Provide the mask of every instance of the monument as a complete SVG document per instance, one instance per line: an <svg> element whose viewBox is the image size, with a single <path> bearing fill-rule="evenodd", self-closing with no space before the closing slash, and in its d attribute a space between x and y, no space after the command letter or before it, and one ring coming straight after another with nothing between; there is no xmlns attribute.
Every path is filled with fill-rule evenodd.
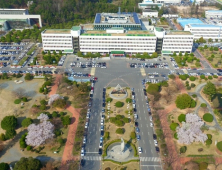
<svg viewBox="0 0 222 170"><path fill-rule="evenodd" d="M119 100L117 99L123 99L127 97L127 90L123 88L118 84L113 90L111 90L110 94L109 94L111 98Z"/></svg>
<svg viewBox="0 0 222 170"><path fill-rule="evenodd" d="M121 152L124 152L125 150L125 144L123 138L121 138Z"/></svg>

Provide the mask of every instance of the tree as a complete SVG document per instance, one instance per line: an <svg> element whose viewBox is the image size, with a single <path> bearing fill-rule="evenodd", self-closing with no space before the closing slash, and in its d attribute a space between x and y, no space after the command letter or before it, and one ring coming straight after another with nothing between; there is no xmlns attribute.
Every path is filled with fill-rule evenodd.
<svg viewBox="0 0 222 170"><path fill-rule="evenodd" d="M210 42L212 42L214 41L210 38L209 37L208 42L212 43Z"/></svg>
<svg viewBox="0 0 222 170"><path fill-rule="evenodd" d="M204 86L203 91L203 93L209 96L211 100L216 94L216 88L214 84L210 82L206 82L208 83Z"/></svg>
<svg viewBox="0 0 222 170"><path fill-rule="evenodd" d="M147 91L148 93L153 95L154 94L158 92L159 92L159 88L161 88L156 84L149 84L148 89L147 87Z"/></svg>
<svg viewBox="0 0 222 170"><path fill-rule="evenodd" d="M199 43L205 43L207 41L203 39L203 38L202 36L199 40Z"/></svg>
<svg viewBox="0 0 222 170"><path fill-rule="evenodd" d="M178 94L176 101L175 101L177 108L183 109L188 108L190 108L194 105L192 104L196 105L196 102L187 94L180 94L179 96Z"/></svg>
<svg viewBox="0 0 222 170"><path fill-rule="evenodd" d="M22 127L27 127L34 122L33 121L31 118L26 118L22 121L21 125L22 123Z"/></svg>
<svg viewBox="0 0 222 170"><path fill-rule="evenodd" d="M12 91L12 95L17 98L21 99L21 98L25 97L25 89L24 89L20 87L20 88L15 89L17 90Z"/></svg>
<svg viewBox="0 0 222 170"><path fill-rule="evenodd" d="M1 122L1 128L5 130L15 129L17 125L17 118L14 116L6 116L6 118L5 116Z"/></svg>
<svg viewBox="0 0 222 170"><path fill-rule="evenodd" d="M34 78L32 74L28 73L25 75L25 80L32 80Z"/></svg>
<svg viewBox="0 0 222 170"><path fill-rule="evenodd" d="M0 165L0 170L9 170L10 168L8 163L1 162Z"/></svg>
<svg viewBox="0 0 222 170"><path fill-rule="evenodd" d="M31 157L27 158L23 157L17 162L16 163L14 167L14 170L40 170L40 169L42 166L41 162L37 159Z"/></svg>
<svg viewBox="0 0 222 170"><path fill-rule="evenodd" d="M43 170L56 170L56 168L54 168L52 162L47 162L47 164L42 168L40 169Z"/></svg>
<svg viewBox="0 0 222 170"><path fill-rule="evenodd" d="M200 142L204 143L207 139L208 138L206 134L205 134L201 131L201 127L205 124L204 123L199 116L195 115L197 114L188 113L187 115L186 113L186 122L182 122L182 126L177 128L178 142L182 144L191 144L193 142Z"/></svg>
<svg viewBox="0 0 222 170"><path fill-rule="evenodd" d="M53 110L52 117L54 118L58 117L58 112L54 111Z"/></svg>
<svg viewBox="0 0 222 170"><path fill-rule="evenodd" d="M70 125L71 121L70 116L68 115L63 117L62 118L62 122L64 126L66 126Z"/></svg>
<svg viewBox="0 0 222 170"><path fill-rule="evenodd" d="M28 133L25 140L27 145L34 146L38 146L42 144L44 144L47 139L50 139L54 137L54 125L50 122L47 120L49 119L47 115L42 113L41 113L39 117L36 118L40 120L40 123L36 125L37 124L32 124L28 126Z"/></svg>
<svg viewBox="0 0 222 170"><path fill-rule="evenodd" d="M47 101L43 99L43 100L40 101L40 104L43 105L47 105Z"/></svg>
<svg viewBox="0 0 222 170"><path fill-rule="evenodd" d="M130 137L133 139L137 138L136 137L136 133L133 131L132 133L131 131Z"/></svg>
<svg viewBox="0 0 222 170"><path fill-rule="evenodd" d="M124 134L125 130L124 128L117 128L116 131L117 134Z"/></svg>
<svg viewBox="0 0 222 170"><path fill-rule="evenodd" d="M64 109L66 105L66 103L65 99L60 98L60 99L55 100L53 103L53 107L55 107L59 108Z"/></svg>
<svg viewBox="0 0 222 170"><path fill-rule="evenodd" d="M7 128L6 133L5 135L6 139L11 139L16 135L16 131L13 129L8 129Z"/></svg>
<svg viewBox="0 0 222 170"><path fill-rule="evenodd" d="M158 56L157 52L154 52L151 57L153 58L157 58Z"/></svg>

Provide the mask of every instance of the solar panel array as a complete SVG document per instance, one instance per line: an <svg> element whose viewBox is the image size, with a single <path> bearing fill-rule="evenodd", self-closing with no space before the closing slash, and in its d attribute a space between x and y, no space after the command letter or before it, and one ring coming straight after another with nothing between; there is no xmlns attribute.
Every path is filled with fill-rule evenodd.
<svg viewBox="0 0 222 170"><path fill-rule="evenodd" d="M99 13L96 14L95 23L100 23L101 19L101 14Z"/></svg>
<svg viewBox="0 0 222 170"><path fill-rule="evenodd" d="M138 16L136 12L133 12L133 14L134 20L136 24L140 24L140 22Z"/></svg>

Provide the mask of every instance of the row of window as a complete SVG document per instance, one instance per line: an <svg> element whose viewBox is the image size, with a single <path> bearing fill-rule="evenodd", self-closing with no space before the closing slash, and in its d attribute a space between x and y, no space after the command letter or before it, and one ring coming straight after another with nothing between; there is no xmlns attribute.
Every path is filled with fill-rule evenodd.
<svg viewBox="0 0 222 170"><path fill-rule="evenodd" d="M45 45L50 44L54 44L57 45L55 44L64 45L72 45L72 43L61 43L49 42L45 42L43 44Z"/></svg>
<svg viewBox="0 0 222 170"><path fill-rule="evenodd" d="M179 47L164 47L161 49L165 50L170 49L178 49L178 48ZM187 48L183 47L180 47L179 49L186 49L191 50L191 47Z"/></svg>
<svg viewBox="0 0 222 170"><path fill-rule="evenodd" d="M115 48L111 49L103 48L80 48L80 51L87 50L125 50L123 51L128 50L132 50L136 51L134 50L140 51L138 50L142 51L140 50L147 51L156 51L154 49L150 49L148 48L144 49L140 49L128 48Z"/></svg>
<svg viewBox="0 0 222 170"><path fill-rule="evenodd" d="M42 39L43 42L50 41L57 41L55 42L61 41L72 42L72 40L70 39Z"/></svg>
<svg viewBox="0 0 222 170"><path fill-rule="evenodd" d="M133 41L135 42L130 41L132 42L108 42L96 41L92 42L80 41L80 44L95 44L93 45L100 44L98 45L103 44L107 44L105 45L114 44L127 44L125 45L132 44L143 44L152 45L156 44L156 42L150 43L152 42L140 42L142 41L138 42Z"/></svg>
<svg viewBox="0 0 222 170"><path fill-rule="evenodd" d="M208 31L213 32L217 32L221 30L219 29L193 29L189 30L192 32L196 31L200 32L198 31L203 31L210 32Z"/></svg>
<svg viewBox="0 0 222 170"><path fill-rule="evenodd" d="M168 39L172 40L177 39L192 39L193 41L193 37L164 37L164 40Z"/></svg>
<svg viewBox="0 0 222 170"><path fill-rule="evenodd" d="M44 48L74 48L71 46L53 46L55 45L50 46L48 45L44 45Z"/></svg>
<svg viewBox="0 0 222 170"><path fill-rule="evenodd" d="M177 43L183 43L181 44L186 43L193 43L193 41L174 41L164 40L164 43L172 43L170 42Z"/></svg>
<svg viewBox="0 0 222 170"><path fill-rule="evenodd" d="M116 40L114 41L121 40L129 40L127 41L131 40L129 41L134 40L140 40L145 41L143 40L152 41L156 41L156 38L136 38L138 37L132 38L116 38L112 37L108 38L90 38L80 37L80 40Z"/></svg>
<svg viewBox="0 0 222 170"><path fill-rule="evenodd" d="M72 36L42 36L42 38L72 38Z"/></svg>
<svg viewBox="0 0 222 170"><path fill-rule="evenodd" d="M163 46L178 46L176 47L181 46L190 46L191 48L192 44L163 44Z"/></svg>
<svg viewBox="0 0 222 170"><path fill-rule="evenodd" d="M119 46L113 45L100 45L100 47L110 48L115 47L116 48L123 47L127 48L128 47L135 47L144 48L142 47L147 48L154 48L157 46L149 46L135 45L126 46L124 45L117 45ZM80 47L97 47L99 46L91 45L81 45L80 43Z"/></svg>

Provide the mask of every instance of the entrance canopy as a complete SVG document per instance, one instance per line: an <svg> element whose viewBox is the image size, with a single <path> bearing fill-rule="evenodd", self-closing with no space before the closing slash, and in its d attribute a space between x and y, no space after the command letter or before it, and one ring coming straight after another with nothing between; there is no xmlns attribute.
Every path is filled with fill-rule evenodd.
<svg viewBox="0 0 222 170"><path fill-rule="evenodd" d="M124 56L124 51L111 51L111 54L114 56Z"/></svg>

